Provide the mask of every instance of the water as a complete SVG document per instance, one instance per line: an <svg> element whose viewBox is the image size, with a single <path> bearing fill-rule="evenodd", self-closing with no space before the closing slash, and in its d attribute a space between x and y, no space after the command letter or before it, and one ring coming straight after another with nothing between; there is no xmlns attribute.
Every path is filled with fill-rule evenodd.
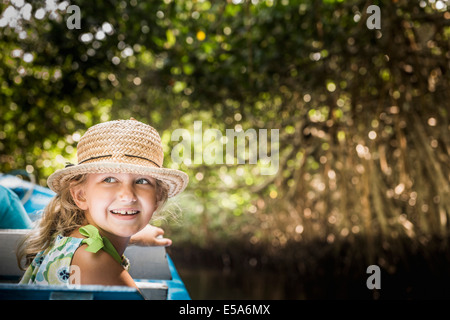
<svg viewBox="0 0 450 320"><path fill-rule="evenodd" d="M316 275L312 274L302 276L298 275L254 270L232 271L223 271L222 269L206 268L193 269L179 268L178 271L190 295L193 300L285 300L346 299L357 300L362 299L367 300L416 299L450 299L450 276L442 274L431 274L420 269L421 273L415 270L390 275L384 271L381 276L381 290L369 290L366 283L368 275L364 271L359 277L357 274L341 276L332 273Z"/></svg>
<svg viewBox="0 0 450 320"><path fill-rule="evenodd" d="M235 299L288 300L306 299L378 299L382 300L399 299L450 299L450 257L447 242L439 238L433 239L425 243L417 243L409 239L401 238L396 242L397 250L384 250L382 246L378 255L371 258L371 264L366 256L365 243L345 243L336 247L320 243L311 243L304 247L297 244L271 255L266 255L254 249L250 252L237 245L231 254L224 254L225 250L189 250L185 248L171 251L177 269L192 299L196 300L213 299L233 300ZM371 289L367 286L368 277L372 275L367 272L368 265L375 265L380 267L381 290Z"/></svg>
<svg viewBox="0 0 450 320"><path fill-rule="evenodd" d="M225 271L221 269L188 269L180 268L178 271L190 295L193 300L242 300L244 299L253 300L257 299L268 300L300 299L305 298L303 286L284 275L280 274L260 271L249 271L239 272Z"/></svg>

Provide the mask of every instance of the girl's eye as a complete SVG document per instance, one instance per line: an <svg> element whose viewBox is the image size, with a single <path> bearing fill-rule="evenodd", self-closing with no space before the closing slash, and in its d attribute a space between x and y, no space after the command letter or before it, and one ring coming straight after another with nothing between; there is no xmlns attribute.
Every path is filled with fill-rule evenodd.
<svg viewBox="0 0 450 320"><path fill-rule="evenodd" d="M142 178L136 180L136 184L151 184L151 183L148 179Z"/></svg>
<svg viewBox="0 0 450 320"><path fill-rule="evenodd" d="M117 179L113 177L108 177L104 179L103 182L110 183L118 182L117 181Z"/></svg>

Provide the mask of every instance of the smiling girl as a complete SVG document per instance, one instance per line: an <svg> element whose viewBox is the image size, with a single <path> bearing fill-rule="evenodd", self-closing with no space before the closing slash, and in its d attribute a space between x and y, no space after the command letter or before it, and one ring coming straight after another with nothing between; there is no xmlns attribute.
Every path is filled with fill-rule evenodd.
<svg viewBox="0 0 450 320"><path fill-rule="evenodd" d="M132 236L144 229L148 224L154 213L159 210L169 197L173 197L184 190L188 182L188 176L181 171L163 168L163 151L160 137L156 130L150 126L133 119L112 121L96 125L87 130L77 146L78 163L57 171L48 178L48 185L57 194L45 209L39 225L24 239L19 248L18 255L19 263L25 257L26 271L20 283L25 284L70 284L70 275L77 271L78 284L92 284L136 286L128 272L129 262L123 254Z"/></svg>

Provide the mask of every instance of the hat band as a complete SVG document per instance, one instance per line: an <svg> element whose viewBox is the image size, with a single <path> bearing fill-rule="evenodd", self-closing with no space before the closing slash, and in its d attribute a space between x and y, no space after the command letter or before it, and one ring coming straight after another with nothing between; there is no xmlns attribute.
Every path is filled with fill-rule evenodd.
<svg viewBox="0 0 450 320"><path fill-rule="evenodd" d="M82 164L84 162L97 159L107 157L112 157L112 155L102 155L104 156L99 156L91 157L82 161L81 161L77 164Z"/></svg>
<svg viewBox="0 0 450 320"><path fill-rule="evenodd" d="M154 161L150 159L143 157L134 155L124 154L124 155L128 157L132 157L142 159L151 162L157 166L159 168L161 168L161 166ZM81 164L84 162L101 158L110 157L112 157L112 155L101 155L103 156L99 156L91 157L80 162L77 164Z"/></svg>

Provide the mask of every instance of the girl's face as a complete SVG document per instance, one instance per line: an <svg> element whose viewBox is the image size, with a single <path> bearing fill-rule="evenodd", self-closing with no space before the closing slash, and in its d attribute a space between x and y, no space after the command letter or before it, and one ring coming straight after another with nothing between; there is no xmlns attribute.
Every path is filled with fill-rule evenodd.
<svg viewBox="0 0 450 320"><path fill-rule="evenodd" d="M123 238L128 238L142 229L148 224L153 214L157 207L156 202L156 183L155 179L149 176L124 173L106 173L104 174L88 174L85 183L79 188L75 188L71 190L72 196L80 209L84 210L87 222L99 228L102 234L108 238L116 236Z"/></svg>

